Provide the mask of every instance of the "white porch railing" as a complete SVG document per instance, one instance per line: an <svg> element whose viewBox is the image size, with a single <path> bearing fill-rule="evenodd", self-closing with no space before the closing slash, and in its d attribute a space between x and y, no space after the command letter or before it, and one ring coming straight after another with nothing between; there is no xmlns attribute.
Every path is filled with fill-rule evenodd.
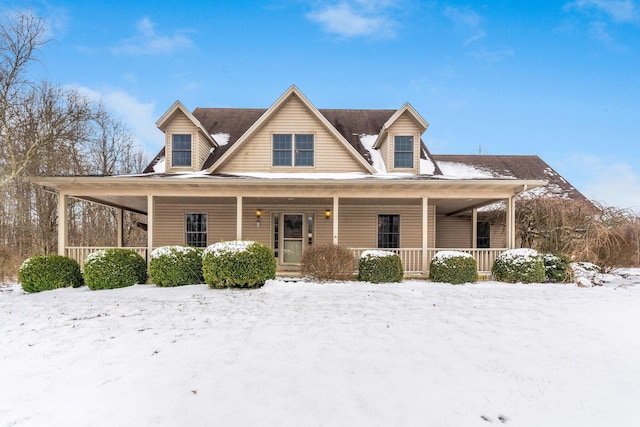
<svg viewBox="0 0 640 427"><path fill-rule="evenodd" d="M457 248L428 248L426 253L427 271L428 265L435 254L440 251L457 251L471 254L476 259L478 266L478 270L481 274L490 272L494 262L499 255L507 248L491 249ZM400 248L398 249L382 249L398 254L402 262L404 268L405 274L423 274L423 250L420 248ZM106 247L66 247L66 256L77 261L83 270L85 259L92 253L102 249L106 249ZM146 260L147 258L147 247L127 247L127 249L133 250L139 254ZM359 258L364 251L369 250L381 250L376 248L352 248L355 257Z"/></svg>
<svg viewBox="0 0 640 427"><path fill-rule="evenodd" d="M108 249L108 247L66 247L65 249L67 258L68 257L75 260L79 264L81 269L85 268L84 267L84 263L86 259L90 254L98 251L104 249ZM133 250L142 256L147 261L147 247L124 247L123 249Z"/></svg>
<svg viewBox="0 0 640 427"><path fill-rule="evenodd" d="M405 274L418 274L422 273L422 248L416 248L382 249L374 248L351 248L356 258L358 260L364 251L371 250L382 250L396 253L400 258L402 262Z"/></svg>
<svg viewBox="0 0 640 427"><path fill-rule="evenodd" d="M428 248L426 256L427 268L424 270L428 270L428 266L435 254L440 251L457 251L471 254L477 262L478 266L478 272L482 273L486 273L490 272L494 262L499 255L506 250L506 248L488 249L466 248ZM423 273L422 260L423 249L419 248L400 248L398 249L381 249L386 251L390 251L398 254L403 264L405 274L419 274ZM373 248L351 248L354 254L358 259L365 250L381 250Z"/></svg>
<svg viewBox="0 0 640 427"><path fill-rule="evenodd" d="M507 250L506 248L491 248L487 249L469 248L429 248L427 251L427 259L429 263L435 254L440 251L457 251L471 254L477 262L479 273L486 273L491 272L493 264L497 257L503 252Z"/></svg>

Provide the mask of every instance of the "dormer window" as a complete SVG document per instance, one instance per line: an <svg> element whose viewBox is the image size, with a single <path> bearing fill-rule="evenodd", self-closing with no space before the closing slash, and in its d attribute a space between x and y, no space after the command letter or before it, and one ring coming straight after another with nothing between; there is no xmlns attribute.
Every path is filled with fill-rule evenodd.
<svg viewBox="0 0 640 427"><path fill-rule="evenodd" d="M192 143L190 134L172 134L172 167L192 167Z"/></svg>
<svg viewBox="0 0 640 427"><path fill-rule="evenodd" d="M314 134L274 134L273 139L272 166L314 167Z"/></svg>
<svg viewBox="0 0 640 427"><path fill-rule="evenodd" d="M414 166L414 140L413 136L394 136L394 168L405 168L412 169Z"/></svg>

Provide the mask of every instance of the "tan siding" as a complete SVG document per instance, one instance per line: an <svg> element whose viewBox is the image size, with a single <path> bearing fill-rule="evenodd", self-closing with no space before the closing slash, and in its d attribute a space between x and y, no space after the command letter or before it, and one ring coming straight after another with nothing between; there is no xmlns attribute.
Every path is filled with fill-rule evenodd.
<svg viewBox="0 0 640 427"><path fill-rule="evenodd" d="M203 133L199 131L197 145L198 149L198 159L196 165L195 165L197 170L201 170L204 163L209 156L212 145Z"/></svg>
<svg viewBox="0 0 640 427"><path fill-rule="evenodd" d="M400 248L422 248L422 210L421 206L404 205L400 206L379 204L374 206L350 205L340 205L339 234L339 243L343 246L357 248L377 248L377 219L379 214L400 214Z"/></svg>
<svg viewBox="0 0 640 427"><path fill-rule="evenodd" d="M321 123L304 105L295 95L289 99L280 109L271 116L270 120L248 140L234 152L227 162L220 167L219 172L347 172L361 172L366 170L351 155L345 146L328 131ZM272 137L273 133L309 133L315 135L315 157L314 161L315 167L272 167Z"/></svg>
<svg viewBox="0 0 640 427"><path fill-rule="evenodd" d="M175 203L175 201L165 202L159 200L155 203L154 218L154 247L169 245L180 245L185 244L185 213L207 213L208 244L226 240L236 240L236 203L217 203L214 199L209 203L195 203L187 204Z"/></svg>
<svg viewBox="0 0 640 427"><path fill-rule="evenodd" d="M418 125L412 117L410 113L405 112L389 127L389 142L387 150L388 157L386 161L387 169L390 172L398 172L419 173L419 145L421 133ZM414 156L413 169L402 168L400 169L394 169L394 159L393 161L394 146L393 142L396 135L401 136L408 136L410 135L414 137Z"/></svg>
<svg viewBox="0 0 640 427"><path fill-rule="evenodd" d="M502 225L497 225L491 224L490 229L490 248L503 248L507 247L506 238L506 226Z"/></svg>
<svg viewBox="0 0 640 427"><path fill-rule="evenodd" d="M436 248L471 248L472 232L472 221L470 217L464 216L458 216L448 217L444 215L437 215L436 234Z"/></svg>
<svg viewBox="0 0 640 427"><path fill-rule="evenodd" d="M199 161L198 138L198 129L182 112L177 111L170 120L165 129L165 152L166 170L167 172L196 170ZM192 134L192 168L171 168L172 142L172 134Z"/></svg>

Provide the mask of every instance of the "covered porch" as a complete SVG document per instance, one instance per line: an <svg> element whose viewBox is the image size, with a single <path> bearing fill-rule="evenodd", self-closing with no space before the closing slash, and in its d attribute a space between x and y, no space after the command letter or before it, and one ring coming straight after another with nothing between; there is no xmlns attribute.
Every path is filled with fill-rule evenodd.
<svg viewBox="0 0 640 427"><path fill-rule="evenodd" d="M476 259L480 274L487 274L497 256L505 250L516 246L514 196L525 189L543 185L545 181L498 180L470 180L384 179L338 180L255 179L208 176L188 179L136 177L134 186L127 177L50 178L47 183L59 193L58 253L73 258L82 265L89 254L105 247L83 247L68 245L67 206L70 197L110 206L118 211L118 227L122 227L124 210L146 215L147 245L131 248L147 259L151 251L159 246L193 244L203 246L225 240L257 240L271 247L278 261L278 270L284 273L299 271L301 256L305 249L317 244L331 243L350 248L356 258L367 249L383 249L395 252L400 256L407 276L427 275L431 259L440 250L456 250L471 254ZM492 231L491 243L478 245L478 208L501 202L505 208L503 230ZM113 247L123 247L121 228Z"/></svg>

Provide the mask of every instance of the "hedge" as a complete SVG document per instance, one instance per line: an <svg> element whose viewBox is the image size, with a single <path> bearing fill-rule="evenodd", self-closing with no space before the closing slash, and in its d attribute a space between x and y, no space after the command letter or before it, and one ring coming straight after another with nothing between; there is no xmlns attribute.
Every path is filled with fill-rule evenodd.
<svg viewBox="0 0 640 427"><path fill-rule="evenodd" d="M76 261L67 257L58 255L42 255L29 258L23 262L18 272L18 278L24 291L31 293L65 287L77 287L82 286L83 280L79 265Z"/></svg>
<svg viewBox="0 0 640 427"><path fill-rule="evenodd" d="M159 286L177 286L204 283L204 279L202 271L202 250L196 247L172 245L156 248L151 253L149 271L151 282Z"/></svg>
<svg viewBox="0 0 640 427"><path fill-rule="evenodd" d="M89 255L85 261L84 268L84 279L87 286L92 290L120 288L146 282L146 262L144 258L133 250L121 248L111 248L97 251Z"/></svg>
<svg viewBox="0 0 640 427"><path fill-rule="evenodd" d="M543 258L538 252L532 249L524 248L508 250L499 255L492 267L492 273L495 280L507 282L537 283L541 283L545 282L545 270Z"/></svg>
<svg viewBox="0 0 640 427"><path fill-rule="evenodd" d="M433 281L454 284L473 283L478 281L477 263L473 256L465 252L453 251L440 251L435 254L430 263L429 274L429 279Z"/></svg>
<svg viewBox="0 0 640 427"><path fill-rule="evenodd" d="M353 278L356 268L356 261L353 252L349 249L338 245L328 244L319 244L308 249L303 252L301 264L301 272L303 275L319 281L330 280L348 280Z"/></svg>
<svg viewBox="0 0 640 427"><path fill-rule="evenodd" d="M207 247L203 253L203 273L205 282L212 288L248 288L261 287L268 279L275 279L276 261L273 252L268 247L261 243L253 241L229 241L216 243Z"/></svg>
<svg viewBox="0 0 640 427"><path fill-rule="evenodd" d="M400 257L396 254L390 251L378 250L369 250L363 252L359 259L358 274L358 280L374 283L400 282L403 280L404 272L403 266Z"/></svg>

